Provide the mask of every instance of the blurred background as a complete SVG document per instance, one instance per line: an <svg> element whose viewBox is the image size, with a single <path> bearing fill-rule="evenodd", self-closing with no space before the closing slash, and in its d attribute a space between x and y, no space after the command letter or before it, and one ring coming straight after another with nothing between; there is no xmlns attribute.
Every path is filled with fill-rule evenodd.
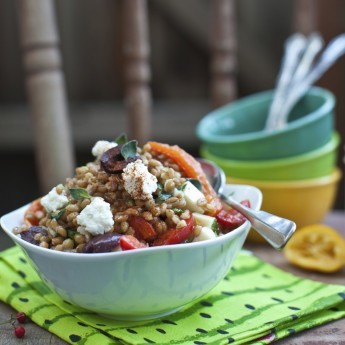
<svg viewBox="0 0 345 345"><path fill-rule="evenodd" d="M124 86L121 25L121 1L113 0L60 0L55 2L68 101L73 140L76 150L77 164L81 165L92 159L90 151L95 141L100 139L113 140L119 133L128 131L124 101ZM210 93L210 0L147 0L150 47L151 87L153 102L153 116L152 139L182 146L193 155L198 155L200 143L195 135L195 125L211 110ZM25 80L19 38L18 15L15 1L1 0L0 6L0 135L1 189L3 196L0 200L0 216L39 196L40 192L34 154L34 138L29 107L25 89ZM294 31L294 0L242 0L235 2L235 17L237 45L237 57L236 80L238 91L238 98L274 87L283 52L283 42ZM337 98L335 127L342 137L337 165L344 171L342 160L345 135L345 56L333 66L317 84L332 91ZM317 28L327 42L336 35L345 32L345 2L340 0L316 1L317 7ZM344 209L344 177L340 185L334 209Z"/></svg>

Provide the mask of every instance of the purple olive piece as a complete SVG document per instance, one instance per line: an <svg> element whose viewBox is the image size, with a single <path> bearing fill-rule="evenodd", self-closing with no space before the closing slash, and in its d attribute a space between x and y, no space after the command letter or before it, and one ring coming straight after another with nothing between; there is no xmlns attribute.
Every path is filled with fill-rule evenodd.
<svg viewBox="0 0 345 345"><path fill-rule="evenodd" d="M136 161L134 160L140 159L140 156L138 156L130 157L125 160L121 153L121 148L122 150L123 145L119 145L117 146L112 148L103 153L100 159L101 165L104 170L108 173L113 174L122 172L125 167L130 163Z"/></svg>
<svg viewBox="0 0 345 345"><path fill-rule="evenodd" d="M115 247L119 244L121 235L116 233L107 233L105 234L99 235L94 237L86 243L83 249L84 254L85 253L99 253L110 252L114 251Z"/></svg>
<svg viewBox="0 0 345 345"><path fill-rule="evenodd" d="M35 235L39 233L45 236L47 235L47 231L42 228L43 227L35 226L31 226L28 230L21 232L20 235L21 239L22 239L30 243L35 245L39 245L40 241L34 239Z"/></svg>

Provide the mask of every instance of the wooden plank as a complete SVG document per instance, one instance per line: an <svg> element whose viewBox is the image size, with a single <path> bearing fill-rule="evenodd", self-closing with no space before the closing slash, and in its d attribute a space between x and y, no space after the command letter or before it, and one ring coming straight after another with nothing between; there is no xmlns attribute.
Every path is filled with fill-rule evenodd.
<svg viewBox="0 0 345 345"><path fill-rule="evenodd" d="M123 24L122 22L123 37L122 46L123 44L125 88L125 97L128 114L129 132L129 137L138 140L140 144L148 141L151 135L151 91L149 86L149 82L151 78L151 71L148 61L150 53L148 34L148 29L147 6L146 0L124 0L122 3Z"/></svg>
<svg viewBox="0 0 345 345"><path fill-rule="evenodd" d="M195 127L200 119L210 110L209 102L204 99L196 99L194 100L156 101L153 108L151 135L150 139L158 140L173 144L177 144L187 148L198 148L200 144L195 135ZM123 103L117 102L84 102L86 103L71 104L70 111L74 142L78 150L89 150L96 140L104 139L111 140L115 138L119 133L128 131L128 125L126 115L126 111ZM10 106L0 105L0 152L5 148L12 151L21 150L31 150L34 137L32 130L33 126L30 120L28 108L22 105L14 105Z"/></svg>
<svg viewBox="0 0 345 345"><path fill-rule="evenodd" d="M211 96L212 106L215 108L225 104L233 100L237 97L237 83L236 74L237 62L236 39L236 27L235 4L234 0L215 0L211 2L211 47L212 51L211 62Z"/></svg>
<svg viewBox="0 0 345 345"><path fill-rule="evenodd" d="M26 73L26 86L32 114L36 157L42 193L49 191L56 184L72 173L75 166L68 118L64 76L61 70L61 59L58 47L59 40L56 26L54 9L52 0L17 0L20 31L21 45L23 52L23 62Z"/></svg>
<svg viewBox="0 0 345 345"><path fill-rule="evenodd" d="M292 28L294 32L299 32L305 35L307 35L314 31L318 30L319 26L318 19L318 0L294 0L293 16L292 21Z"/></svg>

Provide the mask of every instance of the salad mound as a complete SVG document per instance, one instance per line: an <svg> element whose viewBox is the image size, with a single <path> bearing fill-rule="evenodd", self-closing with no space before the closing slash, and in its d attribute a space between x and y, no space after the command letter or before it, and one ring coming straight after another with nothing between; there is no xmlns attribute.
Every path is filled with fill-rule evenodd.
<svg viewBox="0 0 345 345"><path fill-rule="evenodd" d="M207 240L230 231L244 223L246 219L235 210L223 207L222 203L210 184L198 161L178 146L172 146L156 142L150 142L139 148L136 141L128 141L126 135L121 135L113 142L102 140L97 142L92 149L95 160L75 169L75 176L66 179L66 183L57 185L46 195L32 202L25 213L23 226L14 228L13 232L24 240L36 245L53 250L83 253L96 253L118 251ZM250 206L248 201L244 201L245 205Z"/></svg>

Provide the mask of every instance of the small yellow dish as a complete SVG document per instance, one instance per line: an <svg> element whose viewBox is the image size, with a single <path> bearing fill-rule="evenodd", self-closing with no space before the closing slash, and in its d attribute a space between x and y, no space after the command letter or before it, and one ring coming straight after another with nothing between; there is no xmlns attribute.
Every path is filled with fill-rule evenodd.
<svg viewBox="0 0 345 345"><path fill-rule="evenodd" d="M292 220L297 224L297 229L312 224L321 223L329 210L332 208L335 200L338 184L342 174L340 169L336 168L331 174L320 178L291 181L264 181L234 178L227 177L227 183L252 185L260 189L263 195L263 200L262 209L273 214ZM251 230L248 239L255 241L264 242L260 235Z"/></svg>

